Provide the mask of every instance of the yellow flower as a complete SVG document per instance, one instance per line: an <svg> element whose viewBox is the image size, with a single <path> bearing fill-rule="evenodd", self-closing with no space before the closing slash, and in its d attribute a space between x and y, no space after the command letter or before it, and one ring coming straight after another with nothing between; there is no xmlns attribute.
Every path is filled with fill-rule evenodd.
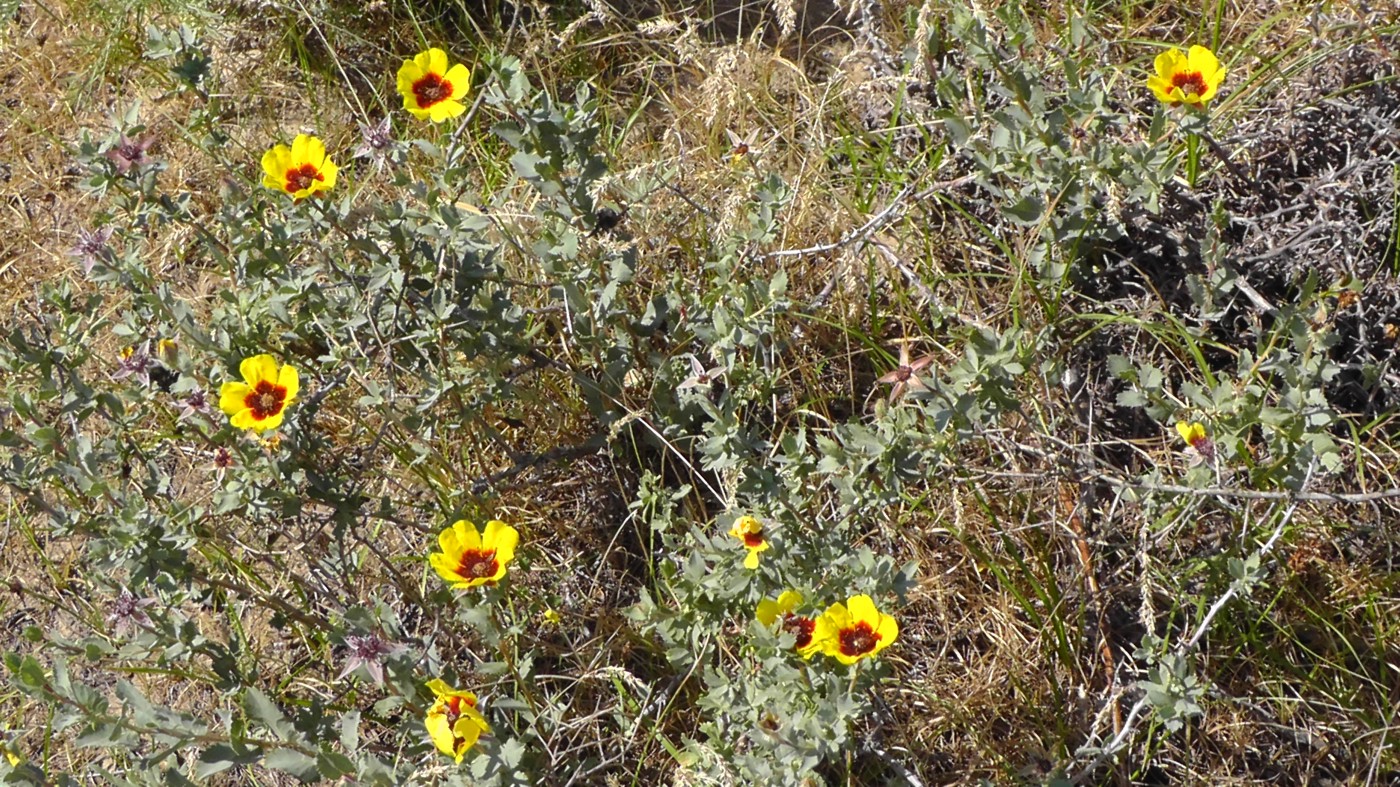
<svg viewBox="0 0 1400 787"><path fill-rule="evenodd" d="M795 641L794 648L804 659L810 659L812 655L820 650L822 643L814 638L816 621L809 617L795 614L795 610L803 601L802 595L794 590L786 590L775 600L765 599L759 602L754 616L764 625L772 627L781 618L781 629L794 635Z"/></svg>
<svg viewBox="0 0 1400 787"><path fill-rule="evenodd" d="M1199 46L1191 46L1188 54L1183 55L1178 49L1173 48L1157 56L1154 63L1156 74L1147 78L1146 84L1159 100L1174 106L1181 104L1201 105L1215 96L1227 72L1210 49Z"/></svg>
<svg viewBox="0 0 1400 787"><path fill-rule="evenodd" d="M170 339L161 339L157 345L157 357L168 367L172 368L178 365L180 354L180 349L178 343Z"/></svg>
<svg viewBox="0 0 1400 787"><path fill-rule="evenodd" d="M852 664L863 658L875 655L894 642L898 635L898 625L894 618L879 611L870 596L864 594L851 597L845 606L838 602L831 605L816 621L813 639L824 653L837 659L844 664Z"/></svg>
<svg viewBox="0 0 1400 787"><path fill-rule="evenodd" d="M319 192L331 190L336 184L338 168L327 155L323 142L315 136L299 134L295 138L291 147L279 143L262 156L263 185L269 189L282 191L299 200Z"/></svg>
<svg viewBox="0 0 1400 787"><path fill-rule="evenodd" d="M1209 438L1203 425L1197 422L1177 422L1176 427L1177 432L1190 447L1188 454L1194 453L1192 464L1197 464L1202 461L1214 462L1215 448L1213 441Z"/></svg>
<svg viewBox="0 0 1400 787"><path fill-rule="evenodd" d="M761 552L768 550L770 546L764 535L762 524L755 518L751 516L743 516L736 521L729 531L729 535L739 539L748 551L744 564L745 568L753 570L758 568Z"/></svg>
<svg viewBox="0 0 1400 787"><path fill-rule="evenodd" d="M427 686L436 695L436 700L426 713L424 723L433 742L439 751L453 757L457 763L461 762L467 750L472 747L483 733L490 733L490 728L485 718L477 709L477 699L474 693L453 689L439 678L428 682Z"/></svg>
<svg viewBox="0 0 1400 787"><path fill-rule="evenodd" d="M429 561L440 576L458 589L465 589L499 581L506 573L506 564L512 560L519 539L518 530L503 522L492 520L487 523L484 533L479 534L474 524L462 520L439 533L439 545L442 551L430 554Z"/></svg>
<svg viewBox="0 0 1400 787"><path fill-rule="evenodd" d="M1185 442L1190 445L1194 446L1199 442L1207 439L1207 435L1204 427L1201 423L1196 422L1188 423L1183 421L1176 424L1176 430Z"/></svg>
<svg viewBox="0 0 1400 787"><path fill-rule="evenodd" d="M404 108L420 120L429 120L435 123L459 116L467 109L460 101L470 87L470 73L464 65L459 64L449 67L447 54L439 48L431 48L409 60L404 61L397 74L397 88L404 100Z"/></svg>
<svg viewBox="0 0 1400 787"><path fill-rule="evenodd" d="M295 400L299 389L299 378L297 370L289 364L279 367L272 355L262 354L245 359L239 366L244 382L226 381L220 389L220 409L231 418L231 424L238 429L252 429L259 433L281 426L285 409Z"/></svg>

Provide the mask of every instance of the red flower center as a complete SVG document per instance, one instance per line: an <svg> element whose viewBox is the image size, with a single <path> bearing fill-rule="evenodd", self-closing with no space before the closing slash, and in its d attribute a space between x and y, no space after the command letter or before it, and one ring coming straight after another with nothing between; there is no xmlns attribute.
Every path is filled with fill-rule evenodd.
<svg viewBox="0 0 1400 787"><path fill-rule="evenodd" d="M476 707L474 699L457 696L453 696L447 699L446 704L448 711L448 720L450 726L455 726L455 723L462 714L461 706L464 704L472 708Z"/></svg>
<svg viewBox="0 0 1400 787"><path fill-rule="evenodd" d="M453 90L453 84L435 73L428 73L413 83L412 90L420 108L428 108L451 97Z"/></svg>
<svg viewBox="0 0 1400 787"><path fill-rule="evenodd" d="M868 623L861 622L852 627L841 630L839 634L839 648L844 655L853 657L865 654L873 651L882 636L875 632Z"/></svg>
<svg viewBox="0 0 1400 787"><path fill-rule="evenodd" d="M489 578L495 576L499 569L499 565L496 559L496 550L466 550L460 558L457 573L461 576L473 578Z"/></svg>
<svg viewBox="0 0 1400 787"><path fill-rule="evenodd" d="M753 548L760 547L764 542L763 532L760 530L756 532L747 532L742 536L746 547Z"/></svg>
<svg viewBox="0 0 1400 787"><path fill-rule="evenodd" d="M290 194L308 189L317 181L324 181L324 175L313 165L308 163L288 170L286 174L286 189Z"/></svg>
<svg viewBox="0 0 1400 787"><path fill-rule="evenodd" d="M259 421L264 420L281 412L286 398L287 389L268 381L264 380L259 382L245 398L244 405L253 411L254 418Z"/></svg>
<svg viewBox="0 0 1400 787"><path fill-rule="evenodd" d="M1178 72L1172 76L1172 83L1174 87L1181 89L1186 96L1201 96L1206 92L1207 86L1203 75L1199 72Z"/></svg>
<svg viewBox="0 0 1400 787"><path fill-rule="evenodd" d="M795 647L800 649L808 646L811 642L816 622L810 618L789 613L785 613L782 628L786 631L793 634L795 638Z"/></svg>

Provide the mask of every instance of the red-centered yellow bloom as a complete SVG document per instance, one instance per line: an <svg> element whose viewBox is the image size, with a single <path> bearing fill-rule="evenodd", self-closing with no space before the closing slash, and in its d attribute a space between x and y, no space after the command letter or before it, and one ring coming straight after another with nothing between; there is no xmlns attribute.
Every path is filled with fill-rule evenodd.
<svg viewBox="0 0 1400 787"><path fill-rule="evenodd" d="M220 409L231 417L231 424L237 429L252 429L259 433L276 428L282 424L285 408L295 400L299 389L299 378L297 370L289 364L279 367L272 355L262 354L245 359L239 366L244 382L226 381L220 389Z"/></svg>
<svg viewBox="0 0 1400 787"><path fill-rule="evenodd" d="M1187 444L1194 446L1199 442L1208 439L1204 426L1197 422L1188 423L1183 421L1176 424L1176 429L1178 433Z"/></svg>
<svg viewBox="0 0 1400 787"><path fill-rule="evenodd" d="M758 568L760 557L760 553L769 549L770 545L765 536L763 527L759 520L751 516L743 516L736 521L729 531L729 535L739 539L748 551L744 564L745 568L752 570Z"/></svg>
<svg viewBox="0 0 1400 787"><path fill-rule="evenodd" d="M334 187L336 183L338 168L328 156L323 142L317 137L299 133L290 147L279 143L263 155L262 164L264 174L263 185L270 189L284 192L299 200Z"/></svg>
<svg viewBox="0 0 1400 787"><path fill-rule="evenodd" d="M870 596L864 594L851 597L845 606L838 602L831 605L816 621L813 637L823 653L838 659L842 664L852 664L863 658L873 656L894 642L898 635L898 625L894 618L879 611Z"/></svg>
<svg viewBox="0 0 1400 787"><path fill-rule="evenodd" d="M439 48L431 48L409 60L404 61L397 74L397 88L404 100L404 108L420 120L429 120L435 123L459 116L465 112L466 106L460 102L470 86L470 73L464 65L458 64L449 67L447 54Z"/></svg>
<svg viewBox="0 0 1400 787"><path fill-rule="evenodd" d="M775 600L765 599L759 602L755 615L759 622L770 627L781 620L781 629L794 635L795 641L794 648L803 658L808 659L821 649L821 643L814 638L815 620L806 616L796 614L796 608L803 603L803 596L795 590L786 590Z"/></svg>
<svg viewBox="0 0 1400 787"><path fill-rule="evenodd" d="M453 689L439 678L428 682L427 686L437 697L425 716L424 723L433 742L439 751L453 757L458 764L483 733L490 733L490 728L485 718L477 709L477 699L474 693Z"/></svg>
<svg viewBox="0 0 1400 787"><path fill-rule="evenodd" d="M1198 106L1215 97L1226 73L1226 68L1222 66L1212 51L1202 46L1192 46L1184 56L1179 49L1173 48L1157 56L1154 63L1156 74L1148 78L1146 84L1161 101L1175 106L1184 103Z"/></svg>
<svg viewBox="0 0 1400 787"><path fill-rule="evenodd" d="M487 523L484 533L479 533L473 524L462 519L439 534L439 545L442 551L429 554L430 563L440 576L458 589L466 589L499 581L506 573L506 565L512 560L519 538L518 531L502 521L492 520Z"/></svg>
<svg viewBox="0 0 1400 787"><path fill-rule="evenodd" d="M1215 453L1215 447L1213 441L1209 438L1203 425L1198 422L1187 423L1183 421L1176 424L1176 430L1182 438L1194 451L1200 460L1213 461Z"/></svg>

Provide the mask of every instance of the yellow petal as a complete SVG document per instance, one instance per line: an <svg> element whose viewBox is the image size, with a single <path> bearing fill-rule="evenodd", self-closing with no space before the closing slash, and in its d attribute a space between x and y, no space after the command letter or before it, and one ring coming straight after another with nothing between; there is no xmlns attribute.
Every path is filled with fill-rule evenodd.
<svg viewBox="0 0 1400 787"><path fill-rule="evenodd" d="M324 181L318 181L313 188L322 191L329 191L334 187L337 181L339 167L327 157L323 161L320 171L324 178Z"/></svg>
<svg viewBox="0 0 1400 787"><path fill-rule="evenodd" d="M755 614L755 618L761 623L766 626L772 626L777 620L777 618L781 611L778 603L768 599L763 599L758 603Z"/></svg>
<svg viewBox="0 0 1400 787"><path fill-rule="evenodd" d="M849 598L847 606L852 623L858 624L863 622L869 624L873 630L878 626L880 614L873 601L869 595L862 594Z"/></svg>
<svg viewBox="0 0 1400 787"><path fill-rule="evenodd" d="M279 144L270 149L263 154L261 164L265 175L264 184L270 179L274 182L273 188L280 189L284 181L289 153L288 147Z"/></svg>
<svg viewBox="0 0 1400 787"><path fill-rule="evenodd" d="M1159 54L1154 60L1154 67L1158 76L1170 82L1171 78L1177 73L1185 69L1188 59L1175 47Z"/></svg>
<svg viewBox="0 0 1400 787"><path fill-rule="evenodd" d="M756 570L760 563L760 554L761 550L757 549L750 549L744 562L744 568L751 570Z"/></svg>
<svg viewBox="0 0 1400 787"><path fill-rule="evenodd" d="M284 412L280 411L260 421L252 417L254 411L248 410L247 412L252 422L249 426L257 432L260 433L278 428L283 423L284 417Z"/></svg>
<svg viewBox="0 0 1400 787"><path fill-rule="evenodd" d="M779 595L777 602L778 609L783 613L792 613L803 600L802 594L794 590L788 590Z"/></svg>
<svg viewBox="0 0 1400 787"><path fill-rule="evenodd" d="M313 138L305 134L298 134L294 139L291 148L291 160L293 165L298 166L309 161L308 152L308 146Z"/></svg>
<svg viewBox="0 0 1400 787"><path fill-rule="evenodd" d="M1209 77L1219 70L1220 64L1216 56L1210 49L1197 45L1192 45L1189 50L1187 58L1187 70L1201 73L1203 77Z"/></svg>
<svg viewBox="0 0 1400 787"><path fill-rule="evenodd" d="M482 539L483 548L488 550L495 549L496 558L501 568L500 574L503 574L505 565L512 560L519 538L518 530L500 520L492 520L487 523Z"/></svg>
<svg viewBox="0 0 1400 787"><path fill-rule="evenodd" d="M449 98L455 101L463 97L470 86L470 72L463 64L456 64L445 73L444 77L450 84L452 88Z"/></svg>
<svg viewBox="0 0 1400 787"><path fill-rule="evenodd" d="M479 734L489 732L490 728L489 724L485 718L479 711L476 706L476 695L468 693L468 697L472 700L471 704L462 704L460 708L462 715L459 724L464 721L469 723L476 727Z"/></svg>
<svg viewBox="0 0 1400 787"><path fill-rule="evenodd" d="M418 63L425 71L441 77L448 71L448 57L444 50L435 47L429 49L419 57ZM424 56L426 56L426 64L424 61Z"/></svg>
<svg viewBox="0 0 1400 787"><path fill-rule="evenodd" d="M465 112L466 106L456 101L448 100L443 100L433 105L429 110L430 120L435 123L443 122L445 120L459 116Z"/></svg>
<svg viewBox="0 0 1400 787"><path fill-rule="evenodd" d="M397 73L397 83L400 91L407 89L411 89L411 85L420 79L424 76L424 71L415 60L404 60Z"/></svg>
<svg viewBox="0 0 1400 787"><path fill-rule="evenodd" d="M281 367L277 379L277 384L285 389L284 407L291 404L296 397L299 391L299 375L296 369L289 364Z"/></svg>
<svg viewBox="0 0 1400 787"><path fill-rule="evenodd" d="M836 645L837 627L828 615L824 614L815 619L811 643L804 649L812 653L819 652L832 653Z"/></svg>
<svg viewBox="0 0 1400 787"><path fill-rule="evenodd" d="M456 524L448 527L441 531L438 538L439 547L444 554L450 558L457 559L462 555L463 549L458 538L456 530Z"/></svg>
<svg viewBox="0 0 1400 787"><path fill-rule="evenodd" d="M1225 67L1221 67L1213 73L1209 72L1205 72L1204 77L1206 84L1206 89L1202 96L1202 100L1207 100L1215 97L1224 79L1226 72Z"/></svg>
<svg viewBox="0 0 1400 787"><path fill-rule="evenodd" d="M455 740L452 729L444 713L429 713L424 720L425 726L436 748L442 753L454 756L456 755L454 747Z"/></svg>
<svg viewBox="0 0 1400 787"><path fill-rule="evenodd" d="M457 573L458 560L442 553L431 553L428 558L432 567L441 578L450 583L465 582L470 581Z"/></svg>
<svg viewBox="0 0 1400 787"><path fill-rule="evenodd" d="M1191 444L1206 437L1204 426L1198 423L1177 422L1176 427L1178 433L1186 443Z"/></svg>
<svg viewBox="0 0 1400 787"><path fill-rule="evenodd" d="M240 373L244 381L249 386L255 388L259 382L268 382L276 385L278 378L278 366L273 356L266 354L261 354L244 359L240 365Z"/></svg>
<svg viewBox="0 0 1400 787"><path fill-rule="evenodd" d="M221 385L219 407L224 413L231 416L248 409L245 403L247 396L253 391L249 386L241 382L226 382Z"/></svg>
<svg viewBox="0 0 1400 787"><path fill-rule="evenodd" d="M829 606L827 610L823 613L823 618L827 619L834 630L840 630L849 627L852 621L851 616L846 607L838 601Z"/></svg>
<svg viewBox="0 0 1400 787"><path fill-rule="evenodd" d="M897 622L893 616L881 614L879 624L874 630L881 636L873 652L877 652L890 645L897 639L899 631L899 627Z"/></svg>
<svg viewBox="0 0 1400 787"><path fill-rule="evenodd" d="M482 731L481 727L463 714L458 720L455 726L459 756L471 748L478 740Z"/></svg>
<svg viewBox="0 0 1400 787"><path fill-rule="evenodd" d="M322 140L314 136L307 137L306 156L306 162L311 164L319 169L325 164L327 157L326 149Z"/></svg>
<svg viewBox="0 0 1400 787"><path fill-rule="evenodd" d="M1168 79L1152 76L1147 79L1146 85L1153 93L1158 100L1167 103L1174 103L1180 100L1172 95L1174 87Z"/></svg>
<svg viewBox="0 0 1400 787"><path fill-rule="evenodd" d="M460 549L464 551L470 550L477 551L482 549L481 537L474 523L464 520L460 520L454 523L452 527L455 533Z"/></svg>
<svg viewBox="0 0 1400 787"><path fill-rule="evenodd" d="M244 409L231 416L230 423L236 429L249 429L254 427L256 422L253 413L252 409Z"/></svg>

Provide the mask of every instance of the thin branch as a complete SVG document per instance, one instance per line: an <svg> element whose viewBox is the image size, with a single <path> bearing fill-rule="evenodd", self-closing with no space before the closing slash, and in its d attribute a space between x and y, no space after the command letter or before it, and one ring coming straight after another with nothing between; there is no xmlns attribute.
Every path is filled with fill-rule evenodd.
<svg viewBox="0 0 1400 787"><path fill-rule="evenodd" d="M574 459L598 453L607 443L596 436L580 445L561 446L544 452L527 454L519 457L511 467L476 480L470 485L470 493L479 494L501 482L532 468L562 460Z"/></svg>
<svg viewBox="0 0 1400 787"><path fill-rule="evenodd" d="M844 234L836 241L804 248L780 250L761 255L761 259L809 256L828 253L854 243L863 241L882 227L900 217L908 199L912 195L916 201L928 198L940 190L958 187L973 180L975 176L970 174L950 180L937 182L918 194L914 194L912 183L905 185L884 208L870 217L864 224Z"/></svg>

